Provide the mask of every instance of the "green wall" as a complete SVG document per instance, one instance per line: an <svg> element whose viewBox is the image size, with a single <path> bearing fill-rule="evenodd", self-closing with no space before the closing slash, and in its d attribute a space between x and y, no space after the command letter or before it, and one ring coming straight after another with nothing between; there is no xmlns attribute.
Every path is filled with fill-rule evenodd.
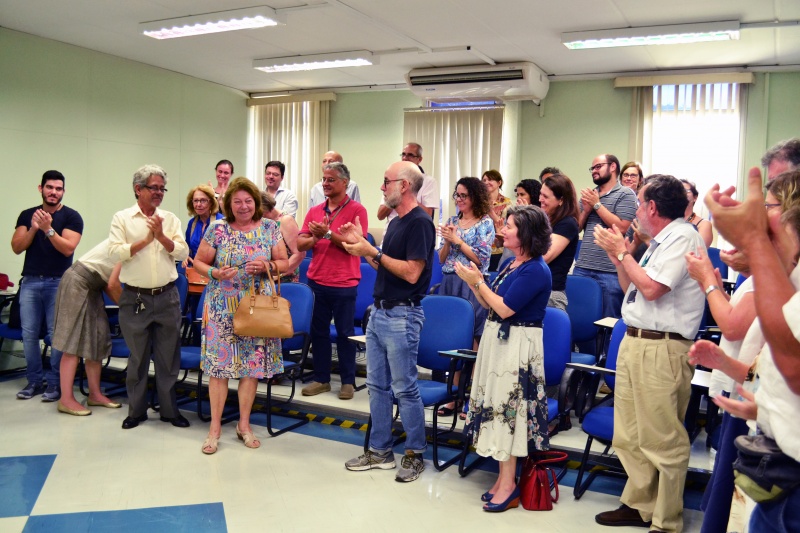
<svg viewBox="0 0 800 533"><path fill-rule="evenodd" d="M0 270L15 278L21 271L22 257L11 254L9 245L19 211L41 202L36 186L44 170L59 169L67 178L65 203L81 212L87 225L78 256L105 237L112 213L134 202L130 184L133 172L144 163L158 163L166 169L171 180L164 206L186 220L184 196L193 185L214 179L213 166L222 157L233 160L240 174L246 171L248 116L244 94L235 90L127 60L0 28L0 144L6 173L0 223L0 241L5 242L6 252L0 256ZM581 188L590 185L588 166L595 155L607 151L627 160L631 107L631 89L614 89L612 80L552 83L547 97L540 106L522 102L519 158L520 174L506 181L537 176L542 166L557 165ZM330 106L330 148L341 152L361 190L363 202L373 218L381 198L380 186L386 166L398 160L403 144L403 108L418 107L422 102L408 90L343 93ZM800 87L800 73L758 74L748 93L748 117L744 137L743 169L758 164L764 149L780 140L800 134L800 106L795 104ZM371 217L372 228L382 226Z"/></svg>
<svg viewBox="0 0 800 533"><path fill-rule="evenodd" d="M0 142L5 170L3 208L0 212L0 239L6 250L0 257L0 271L16 279L20 275L23 256L14 256L9 246L20 210L42 203L37 188L44 170L59 169L66 177L64 204L80 211L86 228L76 258L106 237L113 213L134 203L131 185L133 172L144 163L156 163L166 169L170 181L163 207L186 220L185 196L194 185L215 179L214 165L221 158L231 159L244 172L248 123L245 95L238 91L146 65L41 38L0 28Z"/></svg>
<svg viewBox="0 0 800 533"><path fill-rule="evenodd" d="M330 149L341 153L353 179L358 183L362 202L367 209L370 220L370 227L379 228L383 225L377 218L377 210L382 198L381 187L385 171L391 163L398 161L405 142L410 141L402 138L403 132L404 108L420 107L422 101L407 90L339 94L336 101L331 103L329 144ZM423 151L423 167L425 166Z"/></svg>

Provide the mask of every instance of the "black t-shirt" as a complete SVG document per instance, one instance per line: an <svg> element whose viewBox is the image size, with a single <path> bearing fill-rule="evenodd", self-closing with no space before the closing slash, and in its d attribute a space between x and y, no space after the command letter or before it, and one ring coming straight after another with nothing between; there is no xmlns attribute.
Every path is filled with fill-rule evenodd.
<svg viewBox="0 0 800 533"><path fill-rule="evenodd" d="M552 291L565 291L567 275L574 260L578 242L579 227L575 218L569 216L562 219L552 227L552 233L563 237L569 240L568 244L561 254L552 260L548 265L550 268L552 280Z"/></svg>
<svg viewBox="0 0 800 533"><path fill-rule="evenodd" d="M37 230L32 243L26 250L22 274L24 276L43 276L60 278L72 264L74 253L66 257L54 247L43 231ZM62 235L64 228L82 234L84 223L78 212L62 204L60 209L52 214L52 221L51 226L57 234ZM20 212L15 228L22 226L30 230L33 214L42 206L37 206Z"/></svg>
<svg viewBox="0 0 800 533"><path fill-rule="evenodd" d="M403 216L394 218L389 224L383 240L382 250L385 255L394 259L403 260L425 260L425 266L417 282L413 285L392 274L386 269L382 267L378 268L373 294L376 299L389 300L396 300L421 299L426 293L430 283L435 240L435 230L430 217L425 210L418 206Z"/></svg>

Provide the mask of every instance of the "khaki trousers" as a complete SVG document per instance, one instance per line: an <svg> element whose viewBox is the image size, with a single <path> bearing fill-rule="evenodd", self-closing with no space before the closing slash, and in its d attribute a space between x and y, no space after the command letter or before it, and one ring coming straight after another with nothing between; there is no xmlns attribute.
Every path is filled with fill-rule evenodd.
<svg viewBox="0 0 800 533"><path fill-rule="evenodd" d="M626 335L621 344L617 363L614 408L614 429L613 446L628 476L620 502L639 511L643 520L652 522L653 529L679 533L683 526L683 494L690 453L690 442L683 423L691 393L691 381L694 369L688 362L687 354L692 342L680 340L649 340Z"/></svg>

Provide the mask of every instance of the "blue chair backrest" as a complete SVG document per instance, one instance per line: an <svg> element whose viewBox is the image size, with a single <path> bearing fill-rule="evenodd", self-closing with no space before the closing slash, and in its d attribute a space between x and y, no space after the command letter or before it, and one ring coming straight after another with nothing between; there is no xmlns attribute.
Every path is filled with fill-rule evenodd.
<svg viewBox="0 0 800 533"><path fill-rule="evenodd" d="M360 264L361 279L357 287L357 295L356 299L354 319L357 324L360 324L365 312L367 308L374 303L374 297L373 295L377 272L371 265L364 263Z"/></svg>
<svg viewBox="0 0 800 533"><path fill-rule="evenodd" d="M310 335L311 323L314 301L314 297L313 292L309 286L299 283L281 283L281 295L291 303L290 312L295 333L293 338L282 340L282 347L286 350L299 350L303 348L304 336L303 334Z"/></svg>
<svg viewBox="0 0 800 533"><path fill-rule="evenodd" d="M208 287L206 286L201 293L199 297L195 311L194 319L202 319L204 310L204 305L206 294Z"/></svg>
<svg viewBox="0 0 800 533"><path fill-rule="evenodd" d="M428 295L422 301L422 306L425 316L425 321L421 330L417 364L427 369L447 371L451 362L449 358L437 355L441 351L460 349L473 349L474 310L471 303L467 300L456 296Z"/></svg>
<svg viewBox="0 0 800 533"><path fill-rule="evenodd" d="M577 260L579 256L581 248L582 243L582 239L578 239L577 244L575 252L575 257L574 255L575 260Z"/></svg>
<svg viewBox="0 0 800 533"><path fill-rule="evenodd" d="M735 284L735 289L738 289L743 282L747 279L743 274L739 274L737 277Z"/></svg>
<svg viewBox="0 0 800 533"><path fill-rule="evenodd" d="M310 254L307 253L306 257L301 261L299 269L300 270L299 274L299 278L300 282L305 284L309 282L308 281L307 272L311 262Z"/></svg>
<svg viewBox="0 0 800 533"><path fill-rule="evenodd" d="M712 264L715 268L719 268L720 274L723 280L727 280L728 276L728 267L720 258L720 249L713 247L708 247L707 252L710 260Z"/></svg>
<svg viewBox="0 0 800 533"><path fill-rule="evenodd" d="M605 367L609 369L616 369L617 365L617 359L620 345L626 333L626 325L622 319L619 319L613 328L609 345ZM605 383L613 390L615 383L615 376L606 374L604 378Z"/></svg>
<svg viewBox="0 0 800 533"><path fill-rule="evenodd" d="M598 334L598 329L594 322L603 318L603 303L602 290L598 282L594 279L580 276L568 275L566 283L566 293L568 301L567 310L571 324L573 342L579 343L594 340Z"/></svg>
<svg viewBox="0 0 800 533"><path fill-rule="evenodd" d="M571 331L570 318L564 311L547 306L543 326L543 337L545 380L546 386L559 385L562 376L571 357Z"/></svg>
<svg viewBox="0 0 800 533"><path fill-rule="evenodd" d="M367 232L366 239L371 245L375 246L376 242L374 237L369 232L368 234Z"/></svg>
<svg viewBox="0 0 800 533"><path fill-rule="evenodd" d="M188 293L188 279L184 273L178 273L178 276L175 282L176 287L178 290L180 298L180 305L182 312L182 314L185 309L186 301Z"/></svg>
<svg viewBox="0 0 800 533"><path fill-rule="evenodd" d="M438 251L434 250L433 254L433 258L431 268L431 281L428 289L442 282L443 275L442 270L442 266L439 257Z"/></svg>

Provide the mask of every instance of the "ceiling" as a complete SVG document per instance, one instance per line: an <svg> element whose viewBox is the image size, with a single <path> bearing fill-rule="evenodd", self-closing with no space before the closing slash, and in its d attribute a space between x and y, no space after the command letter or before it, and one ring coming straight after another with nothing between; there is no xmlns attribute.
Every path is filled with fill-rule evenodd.
<svg viewBox="0 0 800 533"><path fill-rule="evenodd" d="M404 75L413 68L484 64L484 57L499 63L531 61L556 80L601 75L721 67L782 68L800 71L800 26L744 29L738 41L682 45L570 51L561 44L561 32L713 21L737 20L743 24L800 20L800 1L791 0L494 0L265 0L0 0L0 26L148 64L238 89L247 93L405 85ZM138 23L266 4L286 16L286 25L166 40L153 40L138 33ZM251 68L254 59L314 54L365 49L380 54L380 65L293 73L269 74Z"/></svg>

